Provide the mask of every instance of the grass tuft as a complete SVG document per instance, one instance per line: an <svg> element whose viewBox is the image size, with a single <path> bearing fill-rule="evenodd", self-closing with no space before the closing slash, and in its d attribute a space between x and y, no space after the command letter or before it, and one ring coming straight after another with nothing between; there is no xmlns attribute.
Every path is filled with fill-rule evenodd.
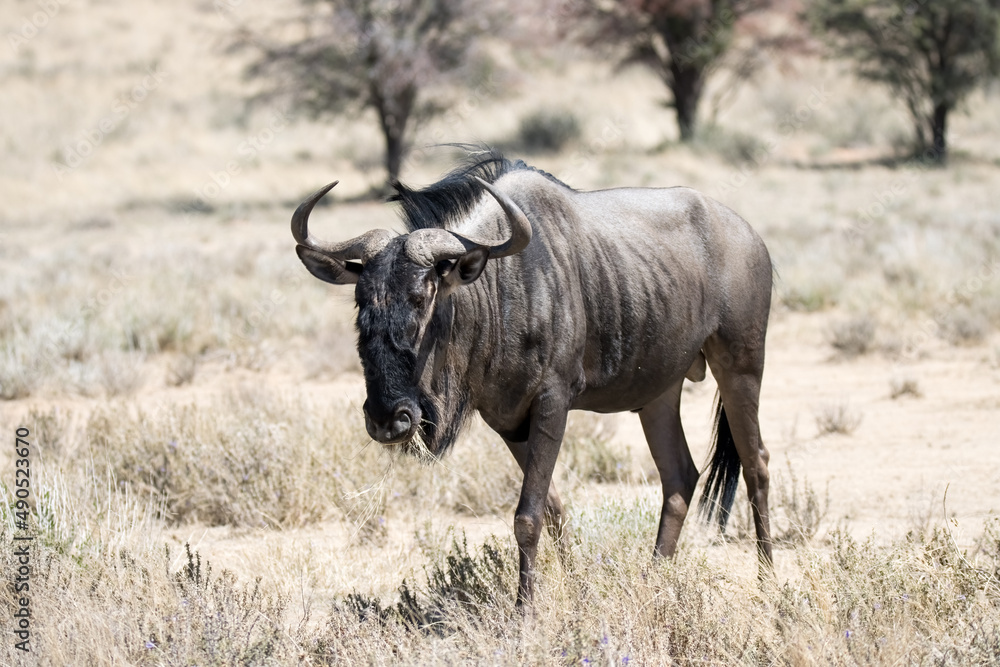
<svg viewBox="0 0 1000 667"><path fill-rule="evenodd" d="M835 434L850 435L854 433L862 421L862 414L848 405L845 401L833 404L829 404L819 407L814 415L819 433L819 435Z"/></svg>
<svg viewBox="0 0 1000 667"><path fill-rule="evenodd" d="M905 397L921 398L923 394L916 379L912 377L907 377L895 377L890 380L890 397L894 400Z"/></svg>
<svg viewBox="0 0 1000 667"><path fill-rule="evenodd" d="M703 127L697 134L695 140L695 146L704 150L715 153L726 162L737 165L753 164L765 162L770 157L766 143L757 136L736 130L728 129L714 124Z"/></svg>
<svg viewBox="0 0 1000 667"><path fill-rule="evenodd" d="M983 313L969 307L958 307L939 317L938 324L942 337L955 346L971 346L981 344L989 334L992 328L988 319Z"/></svg>
<svg viewBox="0 0 1000 667"><path fill-rule="evenodd" d="M166 377L166 385L176 387L187 385L192 383L198 368L198 356L189 354L183 354L172 361L167 368Z"/></svg>
<svg viewBox="0 0 1000 667"><path fill-rule="evenodd" d="M576 115L568 110L541 109L521 119L517 133L519 148L530 153L554 153L561 150L571 143L578 140L582 134L580 123Z"/></svg>
<svg viewBox="0 0 1000 667"><path fill-rule="evenodd" d="M788 459L776 485L772 486L777 492L775 500L771 505L774 515L772 526L775 544L806 545L815 537L821 524L828 514L830 505L829 488L822 499L807 479L799 477Z"/></svg>
<svg viewBox="0 0 1000 667"><path fill-rule="evenodd" d="M876 323L873 317L868 314L861 314L833 323L827 333L827 339L831 346L841 354L847 357L853 357L862 355L872 350L875 341Z"/></svg>
<svg viewBox="0 0 1000 667"><path fill-rule="evenodd" d="M565 464L569 474L578 479L601 483L608 483L624 481L632 477L632 462L628 452L612 440L615 434L615 422L613 417L587 412L576 412L571 414L564 437L560 457Z"/></svg>

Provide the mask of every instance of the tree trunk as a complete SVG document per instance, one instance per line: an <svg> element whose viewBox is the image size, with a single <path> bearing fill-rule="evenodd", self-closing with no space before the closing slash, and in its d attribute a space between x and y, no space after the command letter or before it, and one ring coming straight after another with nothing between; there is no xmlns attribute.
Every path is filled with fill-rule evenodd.
<svg viewBox="0 0 1000 667"><path fill-rule="evenodd" d="M711 59L700 52L696 58L691 56L689 43L691 35L699 34L700 25L698 21L678 21L665 20L658 25L657 29L664 42L668 54L666 58L662 58L663 78L672 92L681 142L690 142L694 137L697 125L697 110L704 88L706 69Z"/></svg>
<svg viewBox="0 0 1000 667"><path fill-rule="evenodd" d="M387 183L391 184L398 180L407 148L405 138L407 125L416 97L416 88L408 87L400 91L385 93L372 85L372 102L378 114L386 148L385 161L387 176Z"/></svg>
<svg viewBox="0 0 1000 667"><path fill-rule="evenodd" d="M697 111L704 87L704 69L691 64L678 63L675 59L670 66L672 77L670 85L673 96L681 142L690 142L694 137L697 125Z"/></svg>
<svg viewBox="0 0 1000 667"><path fill-rule="evenodd" d="M925 154L929 156L932 161L942 165L946 163L947 159L947 149L946 136L947 116L950 109L948 103L940 102L935 105L933 115L931 119L932 140L933 142L929 149Z"/></svg>
<svg viewBox="0 0 1000 667"><path fill-rule="evenodd" d="M405 153L404 137L397 133L390 133L384 129L386 146L385 164L387 173L387 179L390 184L398 181Z"/></svg>

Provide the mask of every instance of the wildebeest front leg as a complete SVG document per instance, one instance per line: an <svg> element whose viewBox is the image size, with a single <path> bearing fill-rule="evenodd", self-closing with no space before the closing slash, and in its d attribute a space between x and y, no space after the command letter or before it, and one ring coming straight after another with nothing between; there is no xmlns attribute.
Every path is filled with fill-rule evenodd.
<svg viewBox="0 0 1000 667"><path fill-rule="evenodd" d="M560 556L564 555L562 547L568 532L564 507L553 482L550 482L545 505L545 522L550 535L560 548ZM515 442L505 439L506 445L523 473L526 469L527 455L527 442Z"/></svg>
<svg viewBox="0 0 1000 667"><path fill-rule="evenodd" d="M514 530L520 553L517 604L520 608L533 601L536 556L554 469L566 424L569 403L556 405L552 398L540 397L533 406L528 441L525 448L524 477L519 502L515 513Z"/></svg>

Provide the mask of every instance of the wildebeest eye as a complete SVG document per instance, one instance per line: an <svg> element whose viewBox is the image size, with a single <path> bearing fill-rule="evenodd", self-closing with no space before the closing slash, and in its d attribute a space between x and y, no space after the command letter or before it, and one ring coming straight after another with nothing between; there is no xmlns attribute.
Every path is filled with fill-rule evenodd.
<svg viewBox="0 0 1000 667"><path fill-rule="evenodd" d="M413 289L409 292L409 298L412 305L417 309L421 309L428 304L434 294L433 286L427 283L423 283Z"/></svg>
<svg viewBox="0 0 1000 667"><path fill-rule="evenodd" d="M410 303L417 309L422 309L426 303L427 299L426 294L422 292L414 292L410 294Z"/></svg>

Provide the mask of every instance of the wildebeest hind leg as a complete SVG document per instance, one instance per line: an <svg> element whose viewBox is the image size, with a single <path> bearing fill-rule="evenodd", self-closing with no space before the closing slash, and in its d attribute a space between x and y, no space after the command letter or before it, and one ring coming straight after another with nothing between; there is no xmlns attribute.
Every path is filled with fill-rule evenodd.
<svg viewBox="0 0 1000 667"><path fill-rule="evenodd" d="M772 546L770 534L768 501L769 481L768 463L769 454L762 441L759 425L758 409L763 365L763 344L752 347L725 346L719 341L714 341L710 348L719 352L707 354L709 365L718 382L721 400L741 465L751 504L760 559L766 566L772 562Z"/></svg>
<svg viewBox="0 0 1000 667"><path fill-rule="evenodd" d="M663 494L663 503L655 550L656 555L669 557L673 555L698 480L699 474L691 456L681 424L679 408L683 378L652 402L644 406L639 413L640 419L649 448L659 473Z"/></svg>
<svg viewBox="0 0 1000 667"><path fill-rule="evenodd" d="M545 508L545 517L547 530L557 545L559 555L561 559L565 556L565 546L568 542L569 532L563 504L558 494L554 482L550 482ZM517 462L523 474L525 468L527 453L527 442L513 442L505 439L505 443Z"/></svg>

